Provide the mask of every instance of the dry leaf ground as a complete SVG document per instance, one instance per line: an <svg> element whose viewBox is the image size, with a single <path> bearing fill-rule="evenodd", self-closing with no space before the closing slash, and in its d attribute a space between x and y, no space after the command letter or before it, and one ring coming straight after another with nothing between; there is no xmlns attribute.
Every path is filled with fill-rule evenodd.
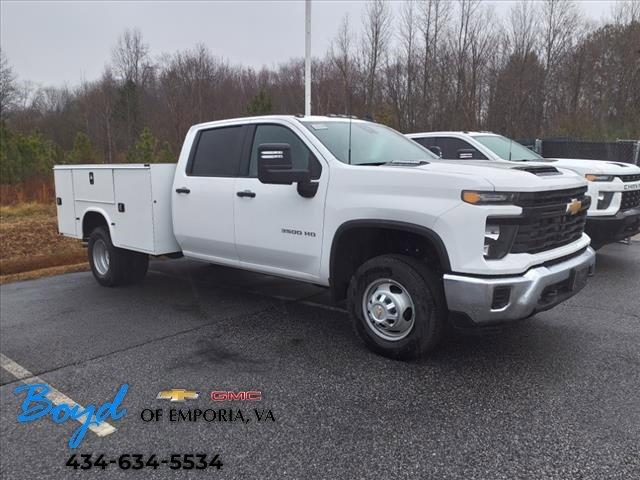
<svg viewBox="0 0 640 480"><path fill-rule="evenodd" d="M72 239L59 235L57 230L56 211L55 205L48 205L31 203L0 207L0 283L62 273L69 271L87 268L86 259L86 250L78 240Z"/></svg>

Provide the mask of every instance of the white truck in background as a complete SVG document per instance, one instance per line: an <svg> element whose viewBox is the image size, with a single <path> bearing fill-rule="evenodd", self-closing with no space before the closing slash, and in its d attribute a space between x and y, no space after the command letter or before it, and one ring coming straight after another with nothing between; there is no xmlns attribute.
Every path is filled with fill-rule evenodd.
<svg viewBox="0 0 640 480"><path fill-rule="evenodd" d="M345 299L358 334L372 350L397 359L421 356L436 346L448 321L460 328L489 326L521 319L551 308L581 290L594 269L595 255L583 230L589 205L586 181L569 172L507 163L492 166L443 163L430 151L386 126L350 118L326 117L266 116L219 121L193 126L187 134L177 164L125 165L63 165L54 167L60 233L86 242L93 275L102 286L116 286L140 281L146 274L149 256L177 256L300 280L330 288L336 302Z"/></svg>
<svg viewBox="0 0 640 480"><path fill-rule="evenodd" d="M588 194L591 198L591 205L588 211L586 230L591 239L591 246L597 250L603 246L632 236L640 232L640 167L628 163L580 159L556 158L544 158L515 141L491 132L429 132L409 134L407 136L433 151L443 158L467 161L487 160L497 162L523 162L567 169L575 172L588 181Z"/></svg>

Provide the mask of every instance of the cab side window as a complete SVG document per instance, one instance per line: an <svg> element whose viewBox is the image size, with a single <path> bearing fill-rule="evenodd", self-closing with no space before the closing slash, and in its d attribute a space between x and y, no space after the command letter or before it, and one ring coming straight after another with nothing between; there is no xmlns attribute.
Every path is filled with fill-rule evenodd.
<svg viewBox="0 0 640 480"><path fill-rule="evenodd" d="M442 157L442 152L440 148L437 143L437 138L433 137L423 137L419 138L414 138L413 140L428 149L435 154Z"/></svg>
<svg viewBox="0 0 640 480"><path fill-rule="evenodd" d="M269 143L285 143L290 145L293 169L310 169L312 179L319 179L321 172L321 165L315 156L298 136L290 129L281 125L269 124L265 124L256 126L253 142L249 166L249 177L257 178L258 168L258 148L260 144Z"/></svg>
<svg viewBox="0 0 640 480"><path fill-rule="evenodd" d="M486 157L479 151L467 142L461 139L453 137L438 137L437 141L437 145L442 150L442 159L486 159Z"/></svg>
<svg viewBox="0 0 640 480"><path fill-rule="evenodd" d="M191 176L220 177L234 177L238 175L245 129L241 126L224 127L205 130L199 132L187 167L187 174Z"/></svg>

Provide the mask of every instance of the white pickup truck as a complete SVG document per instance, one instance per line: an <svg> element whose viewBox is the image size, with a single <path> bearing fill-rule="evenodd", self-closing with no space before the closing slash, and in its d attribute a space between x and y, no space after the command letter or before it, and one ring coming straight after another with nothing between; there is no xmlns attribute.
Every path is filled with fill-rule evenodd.
<svg viewBox="0 0 640 480"><path fill-rule="evenodd" d="M177 164L56 166L54 170L60 233L88 242L88 255L95 280L108 287L140 281L146 273L149 256L180 256L290 278L329 287L337 303L345 298L357 332L372 350L396 358L418 357L437 345L447 321L460 328L492 325L524 318L550 308L580 291L595 268L595 255L583 230L589 204L586 181L561 169L552 174L522 165L506 164L494 167L442 163L428 150L386 126L355 119L332 117L267 116L220 121L193 126L188 132Z"/></svg>
<svg viewBox="0 0 640 480"><path fill-rule="evenodd" d="M487 160L497 162L526 162L533 165L546 165L567 169L575 172L588 181L588 194L591 198L585 231L591 237L591 246L596 250L609 243L615 242L634 235L640 232L640 167L628 163L581 159L555 158L544 158L513 140L490 132L429 132L406 135L446 159L455 159L465 161Z"/></svg>

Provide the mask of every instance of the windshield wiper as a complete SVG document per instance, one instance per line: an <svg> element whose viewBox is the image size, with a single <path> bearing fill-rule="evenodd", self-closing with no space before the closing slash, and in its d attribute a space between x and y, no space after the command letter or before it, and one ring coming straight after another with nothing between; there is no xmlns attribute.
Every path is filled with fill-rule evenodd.
<svg viewBox="0 0 640 480"><path fill-rule="evenodd" d="M353 165L366 166L371 166L392 165L404 165L417 166L429 163L425 160L393 160L388 162L367 162L355 164Z"/></svg>
<svg viewBox="0 0 640 480"><path fill-rule="evenodd" d="M425 160L391 160L393 161L387 163L390 165L408 165L417 166L425 164L428 164L429 162Z"/></svg>

